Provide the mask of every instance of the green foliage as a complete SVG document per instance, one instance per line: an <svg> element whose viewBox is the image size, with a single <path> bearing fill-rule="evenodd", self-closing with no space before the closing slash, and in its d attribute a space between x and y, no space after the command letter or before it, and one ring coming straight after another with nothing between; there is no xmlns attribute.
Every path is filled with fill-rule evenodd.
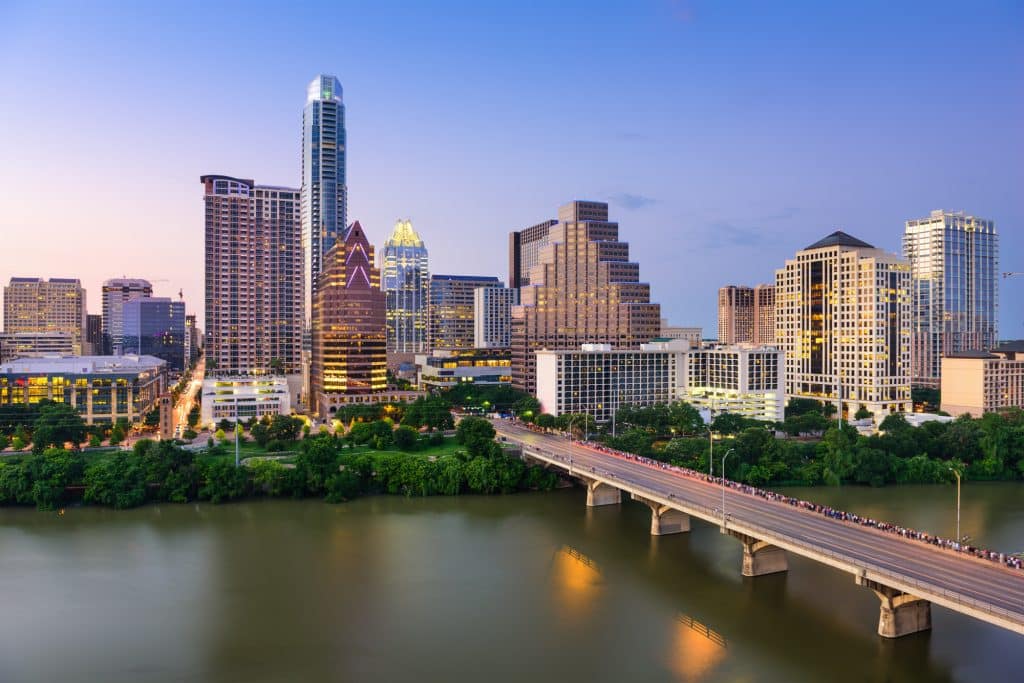
<svg viewBox="0 0 1024 683"><path fill-rule="evenodd" d="M19 451L24 449L26 444L24 438L16 434L11 441L11 446L13 450Z"/></svg>
<svg viewBox="0 0 1024 683"><path fill-rule="evenodd" d="M249 491L249 478L247 468L236 467L229 461L219 460L206 465L204 474L205 482L199 490L199 497L215 504L244 497Z"/></svg>
<svg viewBox="0 0 1024 683"><path fill-rule="evenodd" d="M873 417L873 413L867 409L864 405L860 405L853 418L857 420L862 420L867 419Z"/></svg>
<svg viewBox="0 0 1024 683"><path fill-rule="evenodd" d="M198 425L201 417L200 407L198 405L194 405L189 412L187 416L187 422L189 427L194 428Z"/></svg>
<svg viewBox="0 0 1024 683"><path fill-rule="evenodd" d="M555 426L556 418L552 415L548 413L541 413L534 417L534 424L544 429L551 429Z"/></svg>
<svg viewBox="0 0 1024 683"><path fill-rule="evenodd" d="M395 429L393 433L393 438L395 446L404 451L408 451L415 450L418 444L418 432L411 427L402 425Z"/></svg>
<svg viewBox="0 0 1024 683"><path fill-rule="evenodd" d="M415 428L426 427L433 430L448 430L454 428L454 421L451 414L451 403L445 398L441 396L422 396L406 406L400 423Z"/></svg>
<svg viewBox="0 0 1024 683"><path fill-rule="evenodd" d="M99 435L94 433L89 436L88 443L89 448L96 448L102 446L102 441Z"/></svg>
<svg viewBox="0 0 1024 683"><path fill-rule="evenodd" d="M10 442L6 435L0 434L0 451L5 450L8 446Z"/></svg>
<svg viewBox="0 0 1024 683"><path fill-rule="evenodd" d="M35 455L25 460L23 466L27 468L27 473L32 482L31 495L32 500L41 511L54 509L65 500L65 490L67 486L81 481L84 471L84 461L79 451L67 451L60 449L49 449L40 455Z"/></svg>
<svg viewBox="0 0 1024 683"><path fill-rule="evenodd" d="M68 404L45 401L40 404L39 416L34 424L33 433L33 451L38 454L43 452L46 448L52 446L60 448L64 446L65 442L72 442L73 448L78 449L80 443L85 439L86 429L85 422L76 409Z"/></svg>
<svg viewBox="0 0 1024 683"><path fill-rule="evenodd" d="M111 458L101 460L89 466L85 475L86 490L84 496L85 502L95 503L119 509L136 507L145 503L146 493L146 481L145 472L141 463L134 453L117 452Z"/></svg>
<svg viewBox="0 0 1024 683"><path fill-rule="evenodd" d="M488 420L475 417L465 417L458 424L456 430L456 440L465 447L470 456L476 457L487 455L491 452L490 448L494 443L495 432L494 428Z"/></svg>
<svg viewBox="0 0 1024 683"><path fill-rule="evenodd" d="M148 427L155 427L159 425L160 417L160 413L159 408L155 408L144 415L143 424Z"/></svg>

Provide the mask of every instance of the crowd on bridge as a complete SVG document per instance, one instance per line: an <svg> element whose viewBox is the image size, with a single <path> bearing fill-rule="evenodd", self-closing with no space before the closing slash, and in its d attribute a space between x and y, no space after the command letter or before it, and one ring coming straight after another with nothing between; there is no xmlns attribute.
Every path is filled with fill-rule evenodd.
<svg viewBox="0 0 1024 683"><path fill-rule="evenodd" d="M1024 561L1022 557L989 550L932 534L847 512L823 505L725 479L725 486L744 493L799 508L837 520L877 529L881 531L993 562L1018 570L1024 569ZM724 479L649 458L611 448L604 444L596 442L573 440L575 444L593 449L604 453L690 478L721 485Z"/></svg>

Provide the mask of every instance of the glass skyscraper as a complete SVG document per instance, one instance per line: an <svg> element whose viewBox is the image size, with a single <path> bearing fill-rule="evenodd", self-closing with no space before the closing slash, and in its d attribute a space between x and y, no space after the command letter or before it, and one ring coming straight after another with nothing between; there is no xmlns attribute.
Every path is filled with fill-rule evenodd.
<svg viewBox="0 0 1024 683"><path fill-rule="evenodd" d="M903 243L904 255L911 263L912 311L911 359L913 384L939 388L942 356L966 351L991 349L997 344L998 268L998 238L994 222L955 212L935 210L926 218L907 221Z"/></svg>
<svg viewBox="0 0 1024 683"><path fill-rule="evenodd" d="M301 215L305 265L305 282L308 289L305 304L305 318L308 326L311 318L313 300L319 275L324 265L324 257L338 239L344 237L347 223L346 147L345 110L342 99L342 87L337 78L331 75L319 75L308 85L306 102L303 112L301 199Z"/></svg>
<svg viewBox="0 0 1024 683"><path fill-rule="evenodd" d="M164 297L150 297L148 298L134 298L123 303L123 349L124 353L142 356L152 356L166 361L169 370L183 371L185 364L185 305L183 301L177 301Z"/></svg>
<svg viewBox="0 0 1024 683"><path fill-rule="evenodd" d="M429 281L428 266L428 251L409 220L398 220L382 251L382 287L386 294L387 308L387 351L393 353L420 353L424 351L427 325L427 301Z"/></svg>

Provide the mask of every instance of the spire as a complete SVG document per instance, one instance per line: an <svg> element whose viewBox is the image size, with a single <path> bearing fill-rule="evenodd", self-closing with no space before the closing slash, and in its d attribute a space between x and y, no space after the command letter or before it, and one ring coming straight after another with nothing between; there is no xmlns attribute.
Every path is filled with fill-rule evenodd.
<svg viewBox="0 0 1024 683"><path fill-rule="evenodd" d="M396 221L394 229L385 246L420 247L424 246L423 242L412 226L411 220L407 219L404 220L400 219Z"/></svg>

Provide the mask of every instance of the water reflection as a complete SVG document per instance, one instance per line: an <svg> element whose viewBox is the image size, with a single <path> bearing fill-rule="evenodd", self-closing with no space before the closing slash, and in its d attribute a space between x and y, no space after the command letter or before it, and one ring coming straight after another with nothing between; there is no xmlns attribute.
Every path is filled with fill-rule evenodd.
<svg viewBox="0 0 1024 683"><path fill-rule="evenodd" d="M601 571L593 560L575 548L565 545L555 553L552 563L552 581L555 599L560 607L559 614L568 621L581 621L592 614L603 585Z"/></svg>
<svg viewBox="0 0 1024 683"><path fill-rule="evenodd" d="M672 640L669 661L669 667L679 680L694 683L705 680L726 657L727 645L724 636L688 615L680 614L674 625L674 636Z"/></svg>

